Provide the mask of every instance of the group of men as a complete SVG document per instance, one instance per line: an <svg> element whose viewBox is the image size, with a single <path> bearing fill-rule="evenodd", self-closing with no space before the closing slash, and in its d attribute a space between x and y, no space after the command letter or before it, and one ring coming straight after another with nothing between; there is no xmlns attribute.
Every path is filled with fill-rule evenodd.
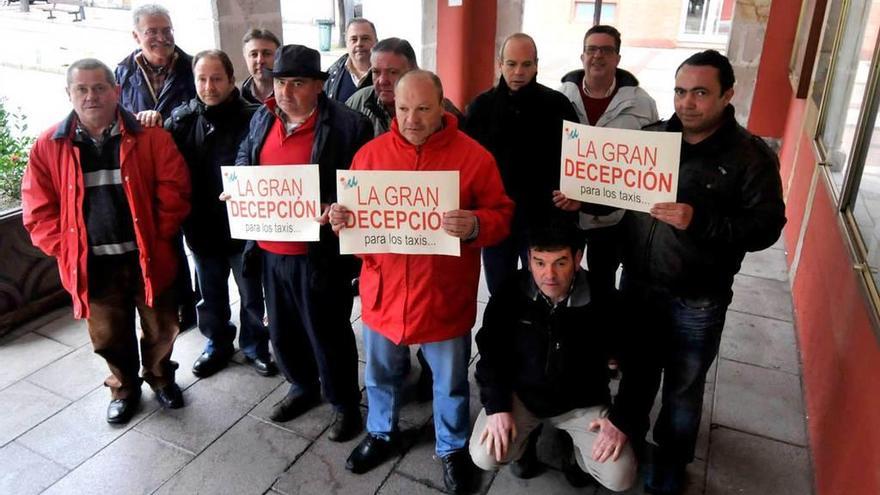
<svg viewBox="0 0 880 495"><path fill-rule="evenodd" d="M208 342L191 371L203 378L222 370L235 351L227 282L231 271L240 294L239 349L258 374L269 376L280 370L290 387L271 413L272 421L290 421L327 399L336 412L327 438L342 443L363 432L355 338L349 318L353 306L352 279L359 278L366 364L367 432L345 462L350 472L365 473L401 451L402 385L411 368L409 345L419 345L423 384L433 398L436 449L450 493L469 492L472 462L486 470L511 462L518 477L538 474L535 447L542 423L565 431L571 442L562 464L572 484L594 479L615 492L632 486L650 425L648 416L663 377L662 407L654 427L655 453L644 484L651 493L674 494L683 490L685 466L693 460L706 372L716 356L733 279L746 253L775 243L785 222L777 159L761 140L749 134L732 118L733 70L725 57L709 49L685 60L675 74L675 115L659 123L655 104L631 73L619 68L621 34L611 26L593 26L583 38L582 69L566 74L558 91L537 83L538 57L534 40L522 32L507 37L499 51L499 83L476 98L463 116L445 96L438 76L419 69L411 44L400 38L378 39L372 22L354 18L346 28L347 53L324 72L317 50L283 43L269 31L254 28L243 37L243 52L250 75L237 89L230 56L220 50L205 50L191 57L175 45L170 14L160 6L146 5L134 10L134 37L140 47L113 71L96 59L78 60L67 71L67 91L74 109L65 120L43 133L34 145L22 187L24 222L36 246L57 259L63 283L72 296L75 317L86 318L93 347L110 366L108 423L125 423L137 412L143 379L167 409L184 406L170 353L180 328L181 292L190 292L180 232L192 252L199 289L198 325ZM442 230L461 241L461 256L384 254L340 255L338 237L349 211L336 201L336 170L459 171L459 209L443 213ZM569 199L558 191L562 125L565 120L596 126L682 132L678 202L655 204L650 214L619 210ZM321 193L319 242L241 241L230 236L219 166L233 163L243 166L318 164ZM476 342L481 356L475 368L483 409L471 427L468 374L481 258L491 296ZM615 397L609 393L610 365L623 375ZM140 316L142 335L135 334L135 311ZM585 239L588 271L581 269Z"/></svg>

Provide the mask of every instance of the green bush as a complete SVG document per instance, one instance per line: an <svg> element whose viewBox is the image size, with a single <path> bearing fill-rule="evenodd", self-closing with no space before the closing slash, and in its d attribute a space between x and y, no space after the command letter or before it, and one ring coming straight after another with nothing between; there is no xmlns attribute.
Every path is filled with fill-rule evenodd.
<svg viewBox="0 0 880 495"><path fill-rule="evenodd" d="M21 181L27 164L29 150L34 141L32 137L24 136L27 126L25 117L10 112L6 109L4 100L0 99L0 196L8 201L20 201L20 193Z"/></svg>

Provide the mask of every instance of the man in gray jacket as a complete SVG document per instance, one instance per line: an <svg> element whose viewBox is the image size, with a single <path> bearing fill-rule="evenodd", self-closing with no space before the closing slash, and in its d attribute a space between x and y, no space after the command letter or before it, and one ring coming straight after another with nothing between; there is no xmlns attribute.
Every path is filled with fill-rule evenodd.
<svg viewBox="0 0 880 495"><path fill-rule="evenodd" d="M616 28L606 25L597 25L589 29L585 34L581 58L583 69L572 71L564 76L559 90L570 100L582 124L603 127L629 129L639 129L658 120L658 114L655 101L648 93L638 86L638 80L630 72L617 68L620 61L621 35ZM618 210L618 214L609 218L588 214L581 214L580 227L586 231L588 267L598 285L605 289L613 289L619 260L613 241L614 227L610 226L619 221L622 210ZM572 210L580 207L579 202L565 201L558 197L557 205Z"/></svg>

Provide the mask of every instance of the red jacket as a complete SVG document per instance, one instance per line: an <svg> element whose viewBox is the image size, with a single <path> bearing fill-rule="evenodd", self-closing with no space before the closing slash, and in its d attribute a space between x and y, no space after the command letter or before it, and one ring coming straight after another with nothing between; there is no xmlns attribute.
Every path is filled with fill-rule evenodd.
<svg viewBox="0 0 880 495"><path fill-rule="evenodd" d="M418 147L409 143L399 132L397 120L393 120L391 130L368 143L355 155L351 170L460 170L460 208L474 211L479 221L479 233L475 240L461 243L461 256L382 254L362 255L363 263L360 280L363 320L374 330L396 343L408 344L441 341L465 335L473 327L476 315L476 302L480 269L480 248L496 244L508 236L514 205L505 193L498 169L491 154L476 142L458 130L456 118L448 113L444 115L444 128L429 137L426 143Z"/></svg>
<svg viewBox="0 0 880 495"><path fill-rule="evenodd" d="M176 274L177 256L172 242L189 210L190 183L186 166L170 135L160 128L142 128L129 112L120 110L120 171L133 222L143 276L146 302L152 306L153 298L170 286ZM77 120L73 112L67 119L42 133L32 148L22 183L23 224L30 234L33 244L49 255L57 258L62 285L72 295L75 318L89 318L87 266L88 252L87 231L83 215L84 191L82 169L79 162L79 149L71 142Z"/></svg>

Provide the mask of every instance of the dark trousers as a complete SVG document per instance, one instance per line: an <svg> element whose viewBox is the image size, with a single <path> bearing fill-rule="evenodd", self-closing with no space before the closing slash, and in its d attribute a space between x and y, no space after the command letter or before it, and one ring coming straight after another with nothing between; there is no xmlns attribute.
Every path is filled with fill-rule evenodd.
<svg viewBox="0 0 880 495"><path fill-rule="evenodd" d="M518 269L518 263L521 261L524 268L528 268L528 247L524 232L513 231L509 237L497 245L483 248L482 252L483 264L486 280L490 295L496 294L504 284L507 279L513 277Z"/></svg>
<svg viewBox="0 0 880 495"><path fill-rule="evenodd" d="M338 410L356 407L361 399L357 379L357 350L350 319L352 304L350 281L342 277L338 281L322 280L321 290L315 290L310 283L313 277L312 268L306 256L290 256L265 253L263 260L263 279L269 324L269 331L279 369L291 384L290 394L319 392L322 384L325 398Z"/></svg>
<svg viewBox="0 0 880 495"><path fill-rule="evenodd" d="M601 290L606 294L616 289L616 273L621 261L617 248L617 241L616 237L619 227L614 225L612 226L589 229L584 232L586 239L586 256L588 268L591 275L591 289Z"/></svg>
<svg viewBox="0 0 880 495"><path fill-rule="evenodd" d="M170 288L154 296L152 308L146 304L143 279L136 252L122 255L106 256L90 256L88 260L89 309L88 328L94 351L105 359L112 374L104 382L111 390L113 399L122 399L139 392L141 380L138 376L139 360L139 346L143 380L154 389L163 387L174 382L174 366L170 360L175 339L179 331L176 300L174 290ZM135 310L140 316L142 333L139 343L135 325Z"/></svg>
<svg viewBox="0 0 880 495"><path fill-rule="evenodd" d="M238 288L240 299L240 317L239 346L245 356L253 358L269 359L268 345L269 337L268 331L263 323L264 303L260 273L246 277L242 275L242 256L240 252L230 255L202 255L194 253L197 279L201 288L201 300L196 306L199 330L209 339L204 351L209 353L218 352L229 355L235 351L233 345L236 329L230 320L231 314L228 281L231 272Z"/></svg>
<svg viewBox="0 0 880 495"><path fill-rule="evenodd" d="M629 282L624 274L622 289L625 307L632 309L634 339L639 339L645 349L642 358L650 370L645 395L637 402L642 418L638 439L642 439L648 430L650 410L663 378L662 400L660 413L654 427L654 439L658 445L658 461L665 464L683 466L692 461L701 418L706 375L718 352L727 309L731 299L729 294L697 297L682 297L673 295L662 289Z"/></svg>

